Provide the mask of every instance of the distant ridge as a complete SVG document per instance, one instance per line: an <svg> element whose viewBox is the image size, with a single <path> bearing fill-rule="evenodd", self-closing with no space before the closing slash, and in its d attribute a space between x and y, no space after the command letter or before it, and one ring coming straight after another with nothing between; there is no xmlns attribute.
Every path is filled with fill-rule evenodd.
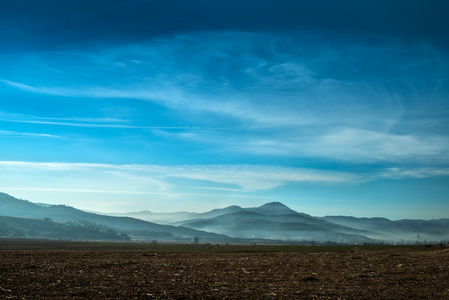
<svg viewBox="0 0 449 300"><path fill-rule="evenodd" d="M244 232L246 228L250 228L250 224L258 224L259 228L265 227L264 232L259 231L263 236L268 237L286 238L290 239L304 236L303 232L294 233L294 231L304 231L305 224L316 226L322 229L323 234L306 236L322 239L327 237L330 241L341 242L345 236L352 240L362 240L366 238L380 242L387 242L416 243L418 232L424 241L444 242L449 240L449 219L431 220L408 220L392 221L388 219L379 217L373 218L362 218L337 216L313 217L305 213L295 211L280 202L271 202L258 207L243 208L239 206L231 206L202 213L194 213L178 214L176 219L166 219L163 215L171 215L153 213L148 220L161 222L225 234L236 237L244 236L251 237L257 235L250 232ZM255 214L243 214L243 212L250 212ZM246 215L247 219L239 218Z"/></svg>
<svg viewBox="0 0 449 300"><path fill-rule="evenodd" d="M195 236L204 240L215 241L231 241L232 239L224 235L216 234L178 226L161 225L129 217L121 217L107 216L93 213L89 213L75 208L63 205L52 205L47 207L41 206L25 200L21 200L4 193L0 193L0 216L24 219L44 220L48 220L52 222L64 224L68 222L82 222L99 228L106 227L118 232L131 235L136 239L167 239L177 241L193 240ZM32 222L26 222L15 218L15 224L31 224ZM0 222L0 233L2 226L8 225L4 222ZM42 223L33 223L37 225Z"/></svg>
<svg viewBox="0 0 449 300"><path fill-rule="evenodd" d="M88 212L64 205L43 205L17 199L5 193L0 193L0 216L9 217L0 220L0 235L13 232L14 226L18 227L22 226L22 232L33 233L32 228L27 228L23 226L33 224L37 227L54 228L51 230L66 230L51 223L60 223L65 226L68 221L77 224L86 224L102 230L111 230L128 235L135 240L148 240L159 239L167 241L191 241L194 237L198 237L204 242L248 242L258 240L269 241L277 243L283 241L296 242L315 241L325 243L380 243L384 242L412 244L416 242L449 242L449 219L429 220L406 220L392 221L385 218L362 218L339 216L313 217L307 214L294 211L280 202L272 202L256 207L243 208L235 205L216 209L202 213L185 212L167 213L157 213L145 211L115 216ZM34 219L39 221L13 219L10 218ZM151 217L150 221L142 219Z"/></svg>
<svg viewBox="0 0 449 300"><path fill-rule="evenodd" d="M178 225L187 220L202 220L220 216L221 215L238 212L245 211L253 212L265 215L302 214L291 209L280 202L271 202L258 207L244 208L234 205L223 208L213 209L210 211L201 213L187 212L162 213L158 213L147 211L123 213L111 213L107 215L120 216L128 216L152 222L159 222L163 224L171 224ZM308 216L310 215L303 214L303 215Z"/></svg>
<svg viewBox="0 0 449 300"><path fill-rule="evenodd" d="M307 215L298 213L282 214L290 211L277 204L274 206L283 209L278 211L273 211L266 208L273 208L271 204L255 211L252 208L207 219L188 220L180 223L184 226L197 229L219 233L239 238L289 239L294 240L355 242L362 243L372 241L362 234L366 232L364 232L330 223L324 220L319 220Z"/></svg>
<svg viewBox="0 0 449 300"><path fill-rule="evenodd" d="M414 220L406 219L394 221L384 218L377 217L369 218L357 218L349 216L327 216L320 219L322 219L337 224L369 231L375 233L376 238L399 241L405 240L418 242L418 234L421 235L421 242L432 241L449 241L449 218L434 220Z"/></svg>
<svg viewBox="0 0 449 300"><path fill-rule="evenodd" d="M39 239L43 238L48 239L71 240L104 240L115 241L119 240L126 241L130 239L129 235L122 233L120 234L111 229L104 226L95 226L91 223L81 222L67 222L63 223L53 222L50 218L42 219L21 218L6 216L0 216L0 237L21 238L34 238Z"/></svg>

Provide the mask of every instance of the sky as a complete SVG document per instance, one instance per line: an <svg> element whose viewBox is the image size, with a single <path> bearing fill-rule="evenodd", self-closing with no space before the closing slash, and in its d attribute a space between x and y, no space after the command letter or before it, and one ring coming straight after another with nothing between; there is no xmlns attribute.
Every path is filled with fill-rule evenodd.
<svg viewBox="0 0 449 300"><path fill-rule="evenodd" d="M147 210L155 212L193 211L198 212L233 205L252 207L275 201L281 202L295 210L316 216L343 215L397 219L424 219L449 218L449 20L446 15L449 2L444 0L409 1L303 0L206 0L94 0L64 1L2 0L0 7L0 191L29 201L67 205L91 211L120 212Z"/></svg>

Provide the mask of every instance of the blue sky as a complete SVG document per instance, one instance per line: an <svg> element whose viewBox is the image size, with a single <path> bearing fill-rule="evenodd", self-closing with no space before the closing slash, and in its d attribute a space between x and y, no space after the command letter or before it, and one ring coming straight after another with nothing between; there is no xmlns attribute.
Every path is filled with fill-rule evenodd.
<svg viewBox="0 0 449 300"><path fill-rule="evenodd" d="M78 208L102 211L202 211L230 205L257 206L273 201L280 201L296 210L314 215L384 216L392 219L449 217L449 40L446 35L449 24L444 12L449 8L447 1L248 1L63 1L6 1L0 3L0 191L35 202L70 205Z"/></svg>

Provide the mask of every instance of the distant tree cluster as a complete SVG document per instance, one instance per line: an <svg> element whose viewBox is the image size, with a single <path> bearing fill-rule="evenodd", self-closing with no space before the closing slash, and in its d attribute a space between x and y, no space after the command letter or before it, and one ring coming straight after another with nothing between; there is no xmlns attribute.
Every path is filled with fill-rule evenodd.
<svg viewBox="0 0 449 300"><path fill-rule="evenodd" d="M134 237L143 238L147 239L150 238L152 239L157 238L169 238L173 237L173 234L171 232L167 231L159 231L141 230L133 230L129 231L126 231L126 232Z"/></svg>
<svg viewBox="0 0 449 300"><path fill-rule="evenodd" d="M105 226L101 226L101 228L99 226L89 222L78 223L74 222L68 222L66 226L70 229L69 231L71 235L78 239L101 240L130 240L130 236L125 233L116 233L113 229L109 228L105 228Z"/></svg>
<svg viewBox="0 0 449 300"><path fill-rule="evenodd" d="M18 218L6 217L0 217L0 236L4 237L19 238L29 237L34 238L70 239L79 240L130 240L130 236L125 233L118 233L112 229L104 226L99 227L92 223L88 222L68 222L64 224L53 222L49 217L42 220Z"/></svg>

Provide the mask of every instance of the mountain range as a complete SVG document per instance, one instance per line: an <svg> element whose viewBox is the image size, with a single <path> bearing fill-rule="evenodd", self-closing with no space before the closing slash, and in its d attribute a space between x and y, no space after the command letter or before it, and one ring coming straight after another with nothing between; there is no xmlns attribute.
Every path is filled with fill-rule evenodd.
<svg viewBox="0 0 449 300"><path fill-rule="evenodd" d="M12 217L16 223L26 224L18 219L39 220L66 225L75 222L78 224L87 224L96 228L106 230L110 229L116 232L129 235L136 239L150 240L161 239L172 241L186 241L193 240L195 236L205 240L216 241L229 241L227 236L197 230L180 226L162 225L130 217L119 217L109 216L87 212L63 205L47 205L37 204L24 200L17 199L7 194L0 193L0 232L7 230L11 236L11 227ZM22 232L30 234L34 229L33 227L29 228L25 227L21 228ZM34 236L38 236L43 232L36 232ZM5 217L10 217L9 219L5 219Z"/></svg>
<svg viewBox="0 0 449 300"><path fill-rule="evenodd" d="M235 205L202 213L179 212L169 213L156 213L149 211L107 214L88 212L64 205L50 205L18 199L0 192L0 237L20 236L77 239L111 239L154 240L170 242L187 242L199 237L202 242L227 243L263 242L282 243L316 242L321 243L357 243L402 242L406 243L447 241L449 237L449 219L429 220L405 220L393 221L383 218L360 218L341 216L314 217L304 213L297 212L278 202L271 202L258 207L243 208Z"/></svg>
<svg viewBox="0 0 449 300"><path fill-rule="evenodd" d="M116 216L127 216L163 224L180 225L191 228L224 234L234 237L248 238L253 237L298 240L309 240L343 242L373 242L371 241L394 243L410 243L421 242L436 242L449 240L449 218L434 220L400 220L394 221L384 218L377 217L369 218L359 218L348 216L336 216L314 217L304 213L297 212L278 202L273 202L257 207L243 208L235 205L202 213L177 212L169 213L156 213L148 211L109 214Z"/></svg>

